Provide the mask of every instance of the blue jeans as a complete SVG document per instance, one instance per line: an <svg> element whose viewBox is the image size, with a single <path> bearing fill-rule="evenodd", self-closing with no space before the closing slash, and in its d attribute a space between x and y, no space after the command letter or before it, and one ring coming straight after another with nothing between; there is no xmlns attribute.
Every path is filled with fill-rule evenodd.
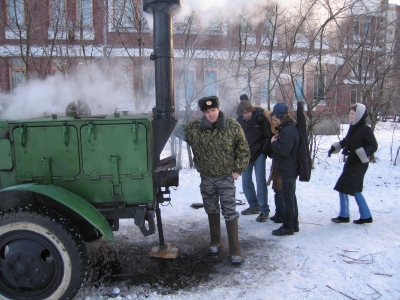
<svg viewBox="0 0 400 300"><path fill-rule="evenodd" d="M365 199L362 194L363 193L357 192L356 192L354 196L359 209L360 217L362 219L366 219L372 217L371 213ZM339 192L340 202L340 211L339 216L346 218L350 217L349 216L349 200L348 195L343 193Z"/></svg>
<svg viewBox="0 0 400 300"><path fill-rule="evenodd" d="M267 198L266 173L265 169L266 159L264 154L260 154L257 159L253 162L248 164L247 168L242 174L242 185L243 191L251 209L258 209L259 207L261 213L265 214L269 214L270 211ZM254 168L257 186L257 194L255 188L253 181L253 170Z"/></svg>

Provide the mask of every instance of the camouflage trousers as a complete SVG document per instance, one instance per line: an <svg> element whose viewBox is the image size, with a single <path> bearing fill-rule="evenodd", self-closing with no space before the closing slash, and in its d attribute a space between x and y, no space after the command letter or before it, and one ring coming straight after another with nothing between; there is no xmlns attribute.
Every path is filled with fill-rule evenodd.
<svg viewBox="0 0 400 300"><path fill-rule="evenodd" d="M235 220L239 218L239 214L236 210L235 193L236 189L233 177L231 174L222 176L217 178L208 177L200 174L201 178L200 189L203 200L204 207L207 214L216 214L222 212L224 219L228 221Z"/></svg>

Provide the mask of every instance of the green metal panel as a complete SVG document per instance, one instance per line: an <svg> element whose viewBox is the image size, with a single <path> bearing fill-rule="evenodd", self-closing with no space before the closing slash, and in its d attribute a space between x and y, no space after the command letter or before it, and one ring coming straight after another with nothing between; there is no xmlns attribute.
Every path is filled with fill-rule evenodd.
<svg viewBox="0 0 400 300"><path fill-rule="evenodd" d="M59 126L40 126L26 125L14 128L13 133L13 137L15 145L16 169L17 176L23 181L31 181L36 177L44 177L46 172L43 159L48 159L51 176L62 177L66 179L71 179L79 174L80 170L79 165L79 158L77 130L75 126L68 126L68 130L61 122Z"/></svg>
<svg viewBox="0 0 400 300"><path fill-rule="evenodd" d="M13 167L12 155L11 148L11 142L7 139L0 139L0 170L11 170Z"/></svg>
<svg viewBox="0 0 400 300"><path fill-rule="evenodd" d="M132 204L137 204L150 203L154 202L153 182L151 176L145 176L140 179L132 178L129 176L119 178L121 190L121 195L117 195L115 192L119 191L119 186L113 185L112 178L101 178L97 180L86 178L78 178L74 181L56 180L52 179L52 184L62 187L75 193L86 199L91 203L96 203L109 202L122 201L129 205Z"/></svg>
<svg viewBox="0 0 400 300"><path fill-rule="evenodd" d="M83 166L83 172L93 179L98 179L102 176L128 175L133 178L142 178L144 174L148 172L147 134L145 125L134 122L131 124L109 124L105 125L92 123L81 127L81 134ZM118 168L118 174L115 174L115 165L112 157L117 158Z"/></svg>
<svg viewBox="0 0 400 300"><path fill-rule="evenodd" d="M27 184L13 186L0 190L0 192L11 191L29 191L39 193L45 195L54 199L63 204L77 213L85 219L92 225L98 229L109 242L114 242L114 237L112 231L107 221L100 212L83 198L67 190L51 184L49 185Z"/></svg>
<svg viewBox="0 0 400 300"><path fill-rule="evenodd" d="M9 171L0 171L1 181L4 187L25 183L52 184L67 190L81 197L90 203L115 202L124 202L128 205L151 203L155 201L153 179L153 169L152 119L147 117L111 118L89 118L75 119L68 117L58 117L58 120L43 119L20 121L9 121L14 168ZM64 124L69 124L67 131Z"/></svg>

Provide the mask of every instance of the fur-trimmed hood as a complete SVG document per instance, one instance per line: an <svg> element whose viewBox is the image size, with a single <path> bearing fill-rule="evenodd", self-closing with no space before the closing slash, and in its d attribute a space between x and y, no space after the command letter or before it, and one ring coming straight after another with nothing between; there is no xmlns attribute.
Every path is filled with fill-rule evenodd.
<svg viewBox="0 0 400 300"><path fill-rule="evenodd" d="M353 121L352 120L351 125L355 125L356 124L362 119L366 118L367 116L366 107L365 105L360 103L356 103L356 112Z"/></svg>
<svg viewBox="0 0 400 300"><path fill-rule="evenodd" d="M268 118L269 122L271 125L271 130L273 134L273 135L277 134L277 130L272 124L272 118L271 116L272 110L268 111L267 109L264 109L263 116L264 114L264 117Z"/></svg>

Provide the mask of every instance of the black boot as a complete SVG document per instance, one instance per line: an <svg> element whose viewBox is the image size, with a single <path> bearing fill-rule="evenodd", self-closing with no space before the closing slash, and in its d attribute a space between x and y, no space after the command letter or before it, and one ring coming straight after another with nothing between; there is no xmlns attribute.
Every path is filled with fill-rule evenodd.
<svg viewBox="0 0 400 300"><path fill-rule="evenodd" d="M332 222L339 223L348 223L349 221L349 217L345 218L346 217L337 216L339 217L333 218L331 220Z"/></svg>
<svg viewBox="0 0 400 300"><path fill-rule="evenodd" d="M208 216L210 232L211 241L209 249L209 254L212 255L217 255L219 252L221 245L221 232L220 219L220 215L219 213L217 214L208 214Z"/></svg>
<svg viewBox="0 0 400 300"><path fill-rule="evenodd" d="M293 235L294 233L294 229L286 228L288 227L281 226L280 228L272 231L272 234L276 236L278 236Z"/></svg>
<svg viewBox="0 0 400 300"><path fill-rule="evenodd" d="M353 223L357 224L372 223L373 221L372 217L364 219L359 218L361 219L358 220L353 220Z"/></svg>
<svg viewBox="0 0 400 300"><path fill-rule="evenodd" d="M227 230L229 245L231 259L231 263L235 265L239 265L243 263L244 260L241 255L241 252L238 239L238 219L230 221L225 221L226 226Z"/></svg>

